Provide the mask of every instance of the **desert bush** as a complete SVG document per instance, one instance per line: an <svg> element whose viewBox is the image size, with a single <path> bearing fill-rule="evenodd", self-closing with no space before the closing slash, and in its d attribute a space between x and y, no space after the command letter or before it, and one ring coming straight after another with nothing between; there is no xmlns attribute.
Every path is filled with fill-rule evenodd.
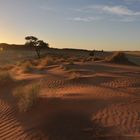
<svg viewBox="0 0 140 140"><path fill-rule="evenodd" d="M13 95L17 98L18 102L18 107L20 112L26 112L32 108L36 103L39 96L40 86L39 84L31 84L33 85L29 85L17 88L14 92Z"/></svg>
<svg viewBox="0 0 140 140"><path fill-rule="evenodd" d="M39 63L39 61L37 60L21 60L23 61L18 61L16 62L16 66L21 67L23 72L31 72L33 68L35 68Z"/></svg>
<svg viewBox="0 0 140 140"><path fill-rule="evenodd" d="M126 57L124 52L114 52L112 55L112 56L106 58L106 61L109 62L123 64L133 64L133 63L129 61L127 57Z"/></svg>
<svg viewBox="0 0 140 140"><path fill-rule="evenodd" d="M95 50L91 51L90 50L89 56L94 56L95 54Z"/></svg>
<svg viewBox="0 0 140 140"><path fill-rule="evenodd" d="M43 59L42 59L40 63L42 66L49 66L55 64L54 59L51 57L47 57Z"/></svg>
<svg viewBox="0 0 140 140"><path fill-rule="evenodd" d="M110 56L106 58L107 61L111 61L114 62L121 61L123 57L123 60L125 58L126 60L125 55L123 52L115 52Z"/></svg>
<svg viewBox="0 0 140 140"><path fill-rule="evenodd" d="M33 70L33 66L30 61L25 61L27 62L24 62L21 66L22 71L26 73L27 71L27 73L32 71Z"/></svg>

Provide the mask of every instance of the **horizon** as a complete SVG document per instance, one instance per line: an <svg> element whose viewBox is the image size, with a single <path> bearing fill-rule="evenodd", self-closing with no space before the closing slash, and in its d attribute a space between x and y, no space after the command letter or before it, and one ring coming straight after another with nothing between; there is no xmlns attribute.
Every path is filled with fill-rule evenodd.
<svg viewBox="0 0 140 140"><path fill-rule="evenodd" d="M103 50L99 49L94 49L93 47L93 49L79 48L72 48L68 47L70 48L65 47L67 48L63 48L53 47L49 46L49 48L56 49L71 49L78 50L91 51L95 50L96 51L103 51L101 50L108 52L122 52L120 51L124 52L122 51L126 52L130 52L128 51L133 52L139 52L140 50L116 50L118 49L114 50L116 49L112 50L105 50L101 49ZM20 46L21 45L21 46L26 44L24 42L24 44L20 44L6 43L0 43L0 45L4 44L9 45L13 46L11 45L15 46L14 45Z"/></svg>
<svg viewBox="0 0 140 140"><path fill-rule="evenodd" d="M118 0L117 2L114 0L85 0L79 0L75 2L74 0L69 1L63 0L39 0L41 1L33 0L13 0L13 3L9 0L1 0L0 9L0 16L1 20L0 25L1 28L0 43L17 44L25 44L25 36L32 35L50 44L51 47L56 48L70 48L79 49L94 50L92 49L101 50L130 50L140 51L140 38L139 40L140 32L140 12L139 8L140 4L140 0Z"/></svg>

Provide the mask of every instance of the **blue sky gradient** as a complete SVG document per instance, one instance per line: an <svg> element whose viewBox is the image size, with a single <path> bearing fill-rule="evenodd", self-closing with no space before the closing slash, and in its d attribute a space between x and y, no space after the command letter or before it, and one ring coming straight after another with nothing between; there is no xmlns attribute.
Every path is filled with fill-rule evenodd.
<svg viewBox="0 0 140 140"><path fill-rule="evenodd" d="M47 42L49 42L52 47L65 48L67 47L72 48L94 49L115 50L140 50L140 0L1 0L0 7L0 42L15 43L21 44L25 42L24 37L28 35L33 35Z"/></svg>

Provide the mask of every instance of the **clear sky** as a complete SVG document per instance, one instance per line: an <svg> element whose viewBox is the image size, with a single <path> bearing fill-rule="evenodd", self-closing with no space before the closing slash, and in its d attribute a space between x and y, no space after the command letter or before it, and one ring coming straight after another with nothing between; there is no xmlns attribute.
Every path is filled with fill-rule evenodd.
<svg viewBox="0 0 140 140"><path fill-rule="evenodd" d="M49 43L52 47L65 48L69 47L70 48L96 49L113 50L140 50L140 0L0 0L0 42L12 43L21 44L25 42L24 37L28 35L33 35Z"/></svg>

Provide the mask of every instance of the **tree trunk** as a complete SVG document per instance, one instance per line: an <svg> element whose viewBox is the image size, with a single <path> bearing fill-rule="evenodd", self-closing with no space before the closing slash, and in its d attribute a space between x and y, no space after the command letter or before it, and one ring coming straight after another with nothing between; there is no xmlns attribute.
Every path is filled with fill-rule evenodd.
<svg viewBox="0 0 140 140"><path fill-rule="evenodd" d="M35 50L37 54L38 58L42 58L40 56L40 50L39 49L35 47Z"/></svg>

